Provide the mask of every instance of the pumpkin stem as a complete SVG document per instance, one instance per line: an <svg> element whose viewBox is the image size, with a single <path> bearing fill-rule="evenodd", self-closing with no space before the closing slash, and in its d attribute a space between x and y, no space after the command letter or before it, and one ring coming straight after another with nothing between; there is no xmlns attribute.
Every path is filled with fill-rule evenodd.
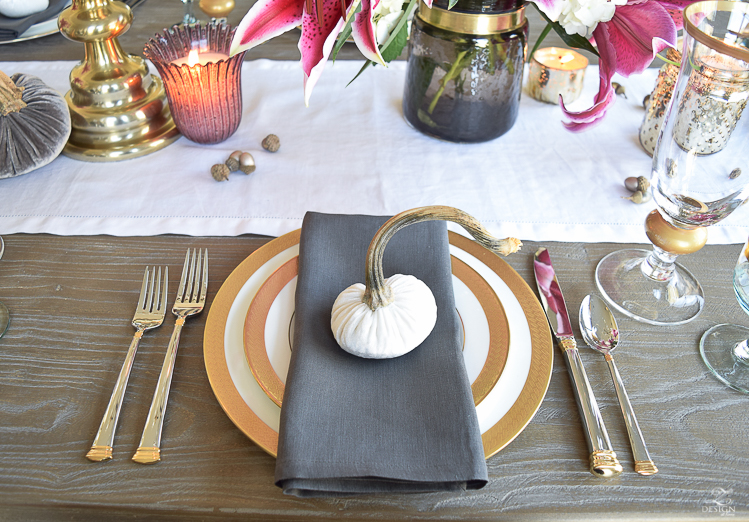
<svg viewBox="0 0 749 522"><path fill-rule="evenodd" d="M474 218L461 210L447 206L429 206L412 209L398 214L387 221L377 232L371 242L367 253L366 266L365 292L362 301L367 304L371 310L386 306L392 301L392 291L386 284L382 269L382 263L385 247L394 234L406 226L416 223L434 220L443 220L455 222L469 232L478 243L495 253L505 256L520 249L522 243L515 238L498 239L489 234L483 226Z"/></svg>
<svg viewBox="0 0 749 522"><path fill-rule="evenodd" d="M0 116L5 116L13 112L17 112L26 107L26 103L22 99L22 93L25 88L17 86L4 72L0 71Z"/></svg>

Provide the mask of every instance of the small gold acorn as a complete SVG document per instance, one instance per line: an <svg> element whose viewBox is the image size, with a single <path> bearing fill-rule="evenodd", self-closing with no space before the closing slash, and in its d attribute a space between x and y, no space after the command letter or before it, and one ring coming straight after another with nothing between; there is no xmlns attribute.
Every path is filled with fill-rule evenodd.
<svg viewBox="0 0 749 522"><path fill-rule="evenodd" d="M224 181L228 180L230 172L230 168L225 164L216 164L211 167L211 174L213 178L217 181Z"/></svg>
<svg viewBox="0 0 749 522"><path fill-rule="evenodd" d="M232 173L233 172L239 170L240 166L239 159L243 151L234 151L226 161L225 163Z"/></svg>
<svg viewBox="0 0 749 522"><path fill-rule="evenodd" d="M264 138L262 142L262 147L266 150L270 152L275 152L279 150L280 146L280 139L274 134L270 134Z"/></svg>
<svg viewBox="0 0 749 522"><path fill-rule="evenodd" d="M256 165L253 156L247 152L243 152L239 157L239 169L243 172L248 175L255 171Z"/></svg>

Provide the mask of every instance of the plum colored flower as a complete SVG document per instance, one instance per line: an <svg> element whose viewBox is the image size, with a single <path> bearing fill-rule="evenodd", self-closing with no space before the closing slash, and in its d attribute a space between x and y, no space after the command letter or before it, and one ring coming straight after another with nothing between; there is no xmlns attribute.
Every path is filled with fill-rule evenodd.
<svg viewBox="0 0 749 522"><path fill-rule="evenodd" d="M250 9L241 22L235 34L231 47L232 55L249 49L301 25L302 31L298 46L301 53L301 63L304 73L304 88L305 104L308 104L311 93L321 74L338 36L351 16L355 17L352 23L352 36L358 48L366 58L376 63L384 65L376 40L373 13L380 0L259 0ZM360 5L362 10L356 12Z"/></svg>
<svg viewBox="0 0 749 522"><path fill-rule="evenodd" d="M596 23L592 32L592 39L596 44L599 55L599 89L594 99L593 107L580 112L574 112L567 110L560 96L560 105L565 116L569 121L564 123L566 128L575 132L585 130L600 122L616 97L611 81L615 72L626 77L644 71L659 52L669 46L675 48L677 31L681 26L681 10L696 0L628 0L626 4L616 6L613 16L608 20L600 20ZM563 12L566 0L533 0L536 4L552 21L556 21Z"/></svg>

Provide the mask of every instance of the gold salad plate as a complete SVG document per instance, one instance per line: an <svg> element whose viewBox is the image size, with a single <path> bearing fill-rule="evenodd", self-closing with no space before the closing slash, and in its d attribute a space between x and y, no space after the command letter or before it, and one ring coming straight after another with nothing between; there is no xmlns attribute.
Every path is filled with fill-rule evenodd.
<svg viewBox="0 0 749 522"><path fill-rule="evenodd" d="M533 292L517 273L502 259L470 239L450 232L450 244L456 304L464 329L464 358L473 393L486 457L494 455L515 438L533 418L545 395L550 380L553 355L552 341L544 314ZM208 376L215 395L227 415L240 430L271 455L276 455L283 388L289 361L300 230L274 239L250 255L228 277L214 299L207 320L204 338L204 357Z"/></svg>

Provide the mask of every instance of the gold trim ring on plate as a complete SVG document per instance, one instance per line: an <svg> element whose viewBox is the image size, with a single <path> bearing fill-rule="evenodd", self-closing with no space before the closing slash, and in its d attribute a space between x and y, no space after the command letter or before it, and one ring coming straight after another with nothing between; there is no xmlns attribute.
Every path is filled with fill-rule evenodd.
<svg viewBox="0 0 749 522"><path fill-rule="evenodd" d="M244 349L247 361L255 380L274 403L281 407L285 386L271 364L265 335L267 319L271 306L282 289L298 275L298 257L294 257L280 267L268 278L257 292L247 313L244 328ZM509 325L504 309L496 295L486 281L466 263L451 255L452 274L467 286L479 302L487 319L489 328L489 345L486 360L481 370L471 386L475 406L487 396L499 379L506 363L509 347Z"/></svg>
<svg viewBox="0 0 749 522"><path fill-rule="evenodd" d="M204 334L204 360L210 384L219 404L236 427L266 452L275 457L278 449L278 432L264 421L245 400L233 380L229 365L240 364L247 365L246 360L232 353L232 361L227 359L227 322L234 303L246 283L273 258L299 243L300 229L271 241L258 249L240 263L224 282L212 302L207 319ZM531 350L529 371L518 397L500 419L481 434L486 459L497 453L519 435L535 415L543 400L549 385L553 360L553 347L547 319L534 292L514 269L496 255L468 238L450 232L450 244L476 259L495 274L514 296L525 317L530 337ZM276 407L257 384L258 390L267 402ZM248 366L246 371L250 379L254 380Z"/></svg>
<svg viewBox="0 0 749 522"><path fill-rule="evenodd" d="M487 35L503 33L517 30L525 24L524 6L514 10L497 13L469 13L444 9L434 6L430 8L420 2L418 15L424 22L438 28L457 33L472 35Z"/></svg>

